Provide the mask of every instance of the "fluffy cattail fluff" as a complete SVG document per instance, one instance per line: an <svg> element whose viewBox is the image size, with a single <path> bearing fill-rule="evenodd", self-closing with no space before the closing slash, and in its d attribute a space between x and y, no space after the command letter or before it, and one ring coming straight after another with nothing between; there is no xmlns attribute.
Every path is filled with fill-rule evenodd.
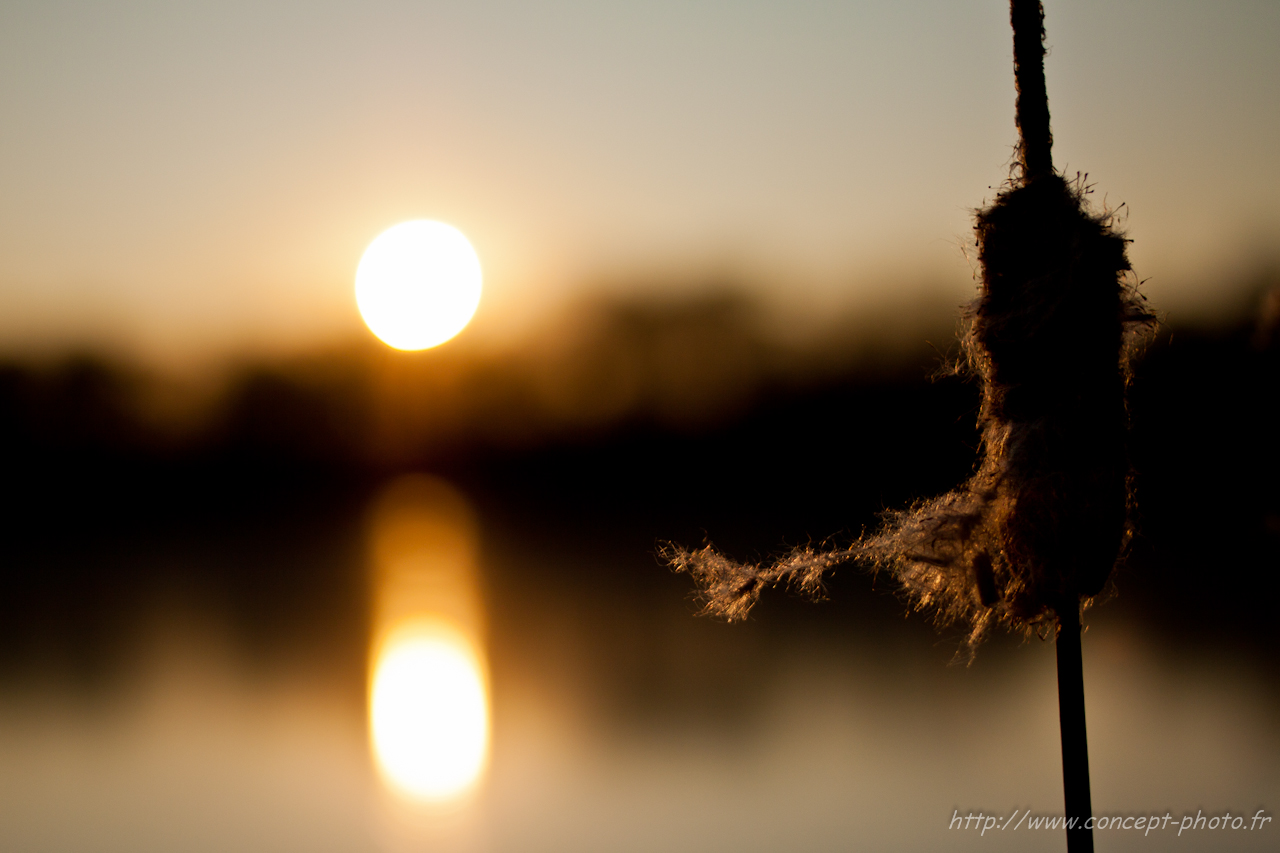
<svg viewBox="0 0 1280 853"><path fill-rule="evenodd" d="M892 571L915 608L933 612L940 623L966 622L971 646L993 625L1027 629L1049 624L1066 608L1077 608L1102 590L1127 538L1129 505L1125 394L1132 343L1155 322L1132 284L1123 236L1114 230L1109 216L1089 211L1083 181L1069 183L1053 172L1014 181L975 220L982 279L980 297L969 310L962 338L965 368L981 380L982 455L972 478L954 491L885 516L882 529L841 550L800 549L772 566L738 564L707 547L693 552L671 545L665 556L676 569L691 572L701 588L708 612L743 619L764 588L783 584L816 596L826 572L841 562L855 560Z"/></svg>

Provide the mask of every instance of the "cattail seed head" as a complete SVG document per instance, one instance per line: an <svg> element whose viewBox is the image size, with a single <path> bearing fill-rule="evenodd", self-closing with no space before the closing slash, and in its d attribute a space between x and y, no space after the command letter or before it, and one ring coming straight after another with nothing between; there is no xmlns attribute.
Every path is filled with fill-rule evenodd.
<svg viewBox="0 0 1280 853"><path fill-rule="evenodd" d="M990 206L976 212L975 230L982 275L980 296L967 313L963 368L980 379L982 454L972 478L954 491L885 516L882 528L845 549L820 552L806 547L769 567L734 563L708 547L692 552L673 546L664 554L675 569L691 572L702 588L707 611L742 619L764 588L782 583L818 595L825 571L845 560L855 559L893 572L915 608L933 612L940 623L968 623L970 648L994 625L1042 631L1058 620L1076 624L1079 608L1102 590L1128 536L1131 501L1128 488L1125 393L1133 344L1155 325L1129 275L1125 237L1113 229L1110 215L1090 212L1083 179L1070 184L1053 170L1050 120L1044 74L1044 9L1040 0L1011 0L1018 131L1016 176Z"/></svg>
<svg viewBox="0 0 1280 853"><path fill-rule="evenodd" d="M932 612L940 623L966 622L972 644L995 625L1033 630L1101 592L1127 538L1129 506L1125 395L1132 344L1155 323L1130 280L1125 238L1113 229L1108 216L1088 210L1085 185L1051 174L1013 183L975 217L982 280L980 296L967 313L962 368L980 379L982 454L972 478L954 491L885 516L882 529L843 549L823 551L805 548L768 567L735 563L708 547L693 552L671 546L665 555L674 568L692 573L702 590L708 612L742 619L765 587L784 585L819 595L823 575L838 563L855 559L892 572L914 607Z"/></svg>
<svg viewBox="0 0 1280 853"><path fill-rule="evenodd" d="M935 608L944 619L967 619L978 636L989 624L1032 625L1101 592L1127 536L1129 503L1125 397L1131 342L1154 322L1127 276L1126 242L1105 217L1088 211L1084 183L1069 184L1054 173L1011 185L975 217L982 276L981 294L971 311L964 342L967 365L982 381L982 457L972 478L958 490L888 518L884 530L861 543L859 551L894 570L917 605Z"/></svg>

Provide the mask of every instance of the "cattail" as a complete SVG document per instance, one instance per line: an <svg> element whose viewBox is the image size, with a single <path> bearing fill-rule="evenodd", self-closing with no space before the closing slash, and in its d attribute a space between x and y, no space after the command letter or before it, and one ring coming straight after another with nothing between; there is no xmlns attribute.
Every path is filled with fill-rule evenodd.
<svg viewBox="0 0 1280 853"><path fill-rule="evenodd" d="M665 556L677 569L691 572L701 587L708 612L743 619L764 588L785 584L809 593L821 592L823 574L843 561L858 560L891 570L916 608L933 612L941 623L967 623L971 647L994 625L1033 630L1049 626L1066 612L1074 613L1102 590L1129 534L1129 503L1125 394L1130 354L1154 320L1136 291L1125 252L1126 242L1106 213L1091 212L1083 179L1069 183L1053 171L1043 72L1043 13L1039 2L1012 2L1021 140L1015 174L991 205L977 212L975 232L982 277L980 296L965 314L962 367L980 379L982 455L972 478L950 493L886 515L882 529L841 550L800 549L773 565L738 564L707 547L693 552L672 545Z"/></svg>
<svg viewBox="0 0 1280 853"><path fill-rule="evenodd" d="M768 567L735 563L707 547L694 552L671 546L666 556L676 569L690 572L702 588L707 611L742 619L763 589L784 583L807 593L821 592L823 574L843 561L858 560L891 571L916 609L931 611L941 623L961 622L969 627L969 649L993 626L1047 632L1057 627L1060 701L1068 817L1089 815L1089 793L1080 666L1080 611L1103 589L1127 539L1132 500L1128 485L1125 392L1133 346L1155 323L1136 290L1126 255L1126 241L1106 214L1089 210L1085 181L1068 182L1053 170L1048 107L1043 70L1043 8L1038 0L1011 0L1020 141L1014 175L992 204L976 213L975 232L982 277L980 296L966 313L962 366L980 379L982 456L971 479L953 491L887 516L881 529L846 548L826 551L803 549ZM1092 850L1092 836L1084 829L1067 833L1071 851Z"/></svg>

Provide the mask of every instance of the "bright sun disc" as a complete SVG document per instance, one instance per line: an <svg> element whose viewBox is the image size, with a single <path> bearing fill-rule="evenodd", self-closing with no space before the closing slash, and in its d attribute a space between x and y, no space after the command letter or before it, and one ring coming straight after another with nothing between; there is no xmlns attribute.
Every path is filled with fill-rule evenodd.
<svg viewBox="0 0 1280 853"><path fill-rule="evenodd" d="M372 333L392 347L403 350L421 350L444 343L463 329L474 315L480 301L482 276L478 257L465 236L452 226L437 221L417 220L396 225L379 235L364 252L356 273L355 294L360 313Z"/></svg>
<svg viewBox="0 0 1280 853"><path fill-rule="evenodd" d="M486 689L480 667L466 640L444 634L413 634L389 641L376 662L370 698L371 732L376 759L385 776L396 788L413 797L426 800L444 800L464 792L478 777L486 759L489 724Z"/></svg>

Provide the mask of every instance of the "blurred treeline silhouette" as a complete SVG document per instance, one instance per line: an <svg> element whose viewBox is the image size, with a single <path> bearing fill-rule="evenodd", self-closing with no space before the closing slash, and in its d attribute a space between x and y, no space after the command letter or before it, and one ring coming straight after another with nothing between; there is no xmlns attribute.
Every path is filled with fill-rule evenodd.
<svg viewBox="0 0 1280 853"><path fill-rule="evenodd" d="M940 303L833 324L801 341L771 331L763 308L739 293L727 290L685 300L596 302L578 304L534 336L506 350L479 350L456 344L417 353L396 352L371 339L299 356L239 365L217 377L161 378L91 355L75 355L37 368L14 363L2 367L7 430L22 444L37 448L176 458L227 452L237 456L261 454L278 462L365 467L397 467L433 463L503 447L531 446L599 434L642 423L678 432L699 431L733 420L767 396L842 382L854 372L900 371L929 353L930 339L946 346L955 327L954 306Z"/></svg>
<svg viewBox="0 0 1280 853"><path fill-rule="evenodd" d="M944 369L955 348L956 305L944 302L830 322L809 339L777 335L760 305L727 292L684 300L603 302L579 306L539 335L503 351L447 346L420 354L398 353L369 342L269 363L244 364L216 383L186 388L85 355L46 365L0 365L0 429L6 450L0 602L0 663L18 668L53 657L71 659L90 678L109 662L143 598L172 594L219 602L248 645L269 655L329 649L352 672L362 666L363 582L359 574L363 506L378 484L399 471L428 469L451 479L477 501L493 552L602 553L607 560L531 560L567 587L614 585L618 601L689 582L662 571L653 555L662 539L695 545L710 536L724 551L750 560L811 539L854 537L883 510L938 493L966 476L976 460L977 387ZM1203 629L1259 650L1276 648L1268 625L1280 587L1280 463L1274 400L1280 383L1280 281L1261 279L1249 310L1214 328L1164 327L1139 360L1131 414L1142 529L1115 581L1123 603L1147 614L1176 640ZM872 583L850 569L835 582L854 599ZM498 577L515 589L540 582L534 577Z"/></svg>

